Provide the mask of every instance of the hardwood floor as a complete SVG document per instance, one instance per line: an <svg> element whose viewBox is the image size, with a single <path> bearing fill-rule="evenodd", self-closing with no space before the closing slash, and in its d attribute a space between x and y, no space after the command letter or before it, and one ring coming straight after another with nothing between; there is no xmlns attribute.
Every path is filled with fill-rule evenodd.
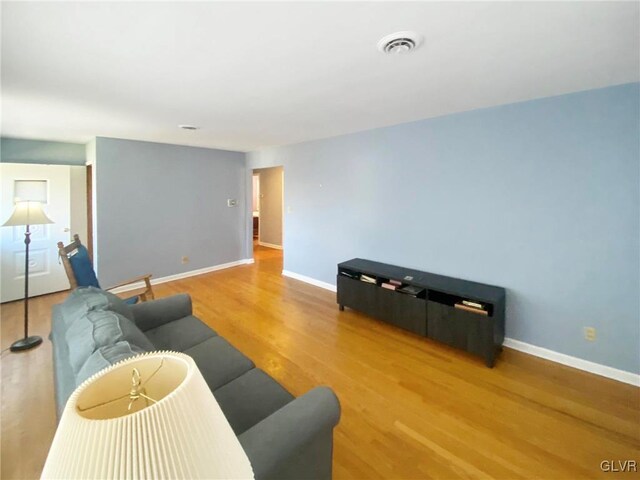
<svg viewBox="0 0 640 480"><path fill-rule="evenodd" d="M633 473L603 473L599 467L602 460L640 460L640 389L553 363L505 348L494 369L486 368L482 360L384 324L349 310L339 312L333 293L281 276L281 251L256 246L256 263L155 286L156 298L186 291L192 295L195 313L297 396L320 384L332 386L341 401L343 415L334 435L334 479L504 478L535 478L556 479L638 477ZM39 477L55 428L50 341L46 340L42 346L28 353L2 353L2 479ZM32 333L48 336L51 306L64 300L66 292L31 300ZM2 305L2 349L21 336L22 303L16 302Z"/></svg>

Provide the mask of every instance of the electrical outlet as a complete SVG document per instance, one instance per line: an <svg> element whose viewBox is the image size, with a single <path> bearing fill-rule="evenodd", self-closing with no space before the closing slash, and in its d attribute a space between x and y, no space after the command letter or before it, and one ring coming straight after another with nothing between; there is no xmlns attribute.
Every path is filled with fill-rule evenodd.
<svg viewBox="0 0 640 480"><path fill-rule="evenodd" d="M228 199L227 202L227 206L229 207L233 207L237 206L237 200L235 199Z"/></svg>
<svg viewBox="0 0 640 480"><path fill-rule="evenodd" d="M188 264L189 262L189 257L187 256L182 256L181 259L181 263L184 264Z"/></svg>
<svg viewBox="0 0 640 480"><path fill-rule="evenodd" d="M593 327L584 327L584 338L588 341L595 341L596 339L596 329Z"/></svg>

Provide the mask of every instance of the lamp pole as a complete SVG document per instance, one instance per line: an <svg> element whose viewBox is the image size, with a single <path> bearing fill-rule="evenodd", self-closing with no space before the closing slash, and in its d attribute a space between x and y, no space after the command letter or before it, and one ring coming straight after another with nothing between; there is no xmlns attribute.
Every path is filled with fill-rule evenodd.
<svg viewBox="0 0 640 480"><path fill-rule="evenodd" d="M42 338L38 336L33 336L29 337L28 332L28 315L29 293L29 246L31 242L30 237L31 233L29 224L27 224L25 234L25 279L24 312L24 338L13 343L9 349L13 352L27 350L37 346L43 342Z"/></svg>
<svg viewBox="0 0 640 480"><path fill-rule="evenodd" d="M29 290L29 246L31 242L30 237L30 226L26 225L25 237L24 241L25 245L25 284L24 317L24 329L25 333L23 337L28 338L28 310L29 298L28 294Z"/></svg>

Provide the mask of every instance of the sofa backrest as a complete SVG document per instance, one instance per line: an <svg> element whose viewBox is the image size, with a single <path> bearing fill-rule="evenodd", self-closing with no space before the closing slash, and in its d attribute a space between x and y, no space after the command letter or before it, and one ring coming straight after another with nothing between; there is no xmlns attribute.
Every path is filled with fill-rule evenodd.
<svg viewBox="0 0 640 480"><path fill-rule="evenodd" d="M97 372L119 361L144 352L155 350L153 345L136 325L133 310L122 299L110 293L94 287L85 287L73 290L67 299L54 310L51 338L54 344L54 357L58 357L55 364L57 388L63 388L65 395L64 402L68 398L70 386L76 387ZM65 406L58 405L59 409Z"/></svg>

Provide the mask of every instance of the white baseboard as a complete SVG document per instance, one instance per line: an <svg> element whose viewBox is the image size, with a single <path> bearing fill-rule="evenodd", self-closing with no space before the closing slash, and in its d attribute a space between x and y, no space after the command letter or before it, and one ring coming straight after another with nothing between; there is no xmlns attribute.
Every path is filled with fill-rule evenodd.
<svg viewBox="0 0 640 480"><path fill-rule="evenodd" d="M249 259L244 259L227 263L199 269L168 276L155 278L151 277L151 284L155 285L208 273L215 271L254 263L254 258ZM117 289L109 290L113 293L122 293L139 289L144 287L144 282L139 282L132 284L116 288Z"/></svg>
<svg viewBox="0 0 640 480"><path fill-rule="evenodd" d="M593 362L540 347L510 338L505 338L503 346L526 353L558 363L595 374L636 386L640 386L640 375Z"/></svg>
<svg viewBox="0 0 640 480"><path fill-rule="evenodd" d="M517 340L509 338L505 338L503 346L516 350L581 370L585 371L635 386L640 386L640 375L571 356L533 345ZM292 278L335 292L338 289L334 285L292 272L283 270L282 275Z"/></svg>
<svg viewBox="0 0 640 480"><path fill-rule="evenodd" d="M260 241L258 241L258 245L266 247L281 250L283 250L283 246L269 243Z"/></svg>
<svg viewBox="0 0 640 480"><path fill-rule="evenodd" d="M337 292L337 287L329 283L314 279L310 277L292 272L291 271L283 270L281 275L291 278L325 289L333 292Z"/></svg>

